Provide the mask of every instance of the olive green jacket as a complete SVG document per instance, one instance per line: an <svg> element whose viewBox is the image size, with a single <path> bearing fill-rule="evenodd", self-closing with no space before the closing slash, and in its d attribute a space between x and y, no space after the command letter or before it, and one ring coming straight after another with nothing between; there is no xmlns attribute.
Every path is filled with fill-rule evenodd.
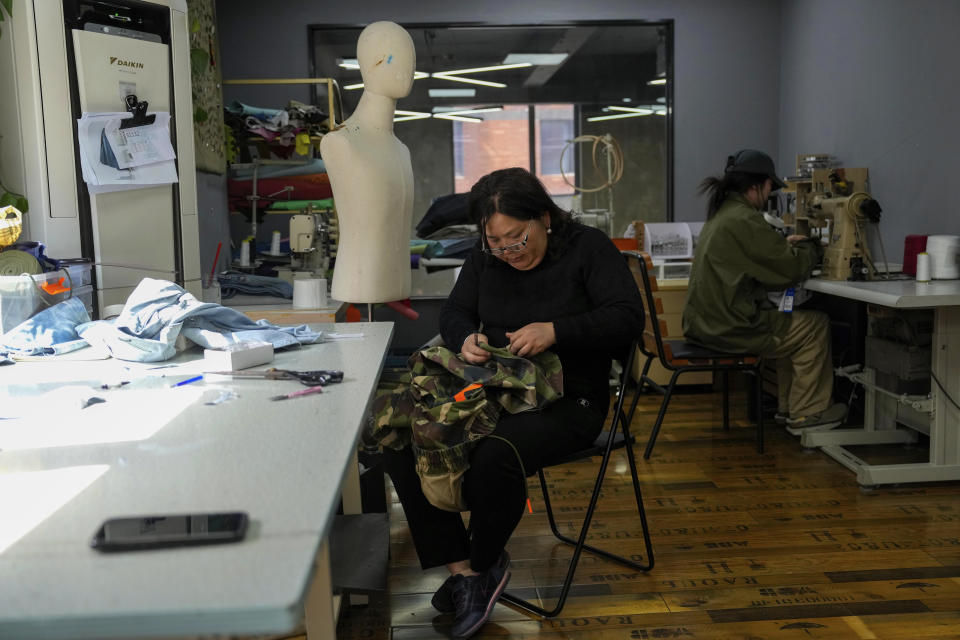
<svg viewBox="0 0 960 640"><path fill-rule="evenodd" d="M774 346L775 338L784 336L789 326L790 315L777 310L768 298L767 292L783 290L805 280L819 260L822 252L819 244L812 240L791 244L765 221L760 212L741 195L734 195L727 199L713 217L704 226L698 239L690 277L682 326L685 339L713 349L737 353L763 354Z"/></svg>

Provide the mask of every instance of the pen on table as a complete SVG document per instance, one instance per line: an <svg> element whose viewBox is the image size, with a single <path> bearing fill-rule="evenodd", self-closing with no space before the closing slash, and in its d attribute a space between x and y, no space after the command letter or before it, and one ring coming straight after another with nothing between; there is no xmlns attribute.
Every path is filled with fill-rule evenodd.
<svg viewBox="0 0 960 640"><path fill-rule="evenodd" d="M475 346L479 346L480 342L479 341L479 337L483 329L483 323L481 322L475 334Z"/></svg>
<svg viewBox="0 0 960 640"><path fill-rule="evenodd" d="M306 389L272 397L271 400L283 400L316 393L320 393L323 389L322 385L316 385Z"/></svg>
<svg viewBox="0 0 960 640"><path fill-rule="evenodd" d="M172 384L170 388L183 386L203 379L203 375L199 375L194 377L186 379L182 381Z"/></svg>

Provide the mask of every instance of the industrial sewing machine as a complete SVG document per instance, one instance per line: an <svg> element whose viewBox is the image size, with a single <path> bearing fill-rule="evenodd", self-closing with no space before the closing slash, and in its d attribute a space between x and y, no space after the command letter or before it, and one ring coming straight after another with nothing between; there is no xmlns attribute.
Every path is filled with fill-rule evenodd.
<svg viewBox="0 0 960 640"><path fill-rule="evenodd" d="M282 267L277 269L279 277L291 282L297 273L307 273L320 277L326 277L331 261L335 256L336 236L337 227L335 215L330 209L315 209L309 205L299 213L290 216L289 229L289 240L291 259L290 268Z"/></svg>
<svg viewBox="0 0 960 640"><path fill-rule="evenodd" d="M878 202L868 194L868 168L815 168L806 176L788 180L786 192L794 197L794 204L787 209L793 212L792 223L797 234L818 238L825 244L820 278L831 280L859 280L872 279L876 272L867 241L867 224L879 222L881 209Z"/></svg>

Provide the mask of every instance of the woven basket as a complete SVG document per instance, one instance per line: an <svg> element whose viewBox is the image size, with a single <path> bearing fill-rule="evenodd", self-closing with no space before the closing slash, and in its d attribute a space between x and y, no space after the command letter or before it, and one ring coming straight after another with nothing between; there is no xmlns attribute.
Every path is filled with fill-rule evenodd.
<svg viewBox="0 0 960 640"><path fill-rule="evenodd" d="M3 248L16 242L22 230L22 215L20 211L11 205L0 209L0 248Z"/></svg>

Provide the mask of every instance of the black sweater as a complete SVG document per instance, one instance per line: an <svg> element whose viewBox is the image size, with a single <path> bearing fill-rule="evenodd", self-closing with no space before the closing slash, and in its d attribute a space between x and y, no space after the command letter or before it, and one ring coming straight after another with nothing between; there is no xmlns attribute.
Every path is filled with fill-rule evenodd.
<svg viewBox="0 0 960 640"><path fill-rule="evenodd" d="M458 352L466 338L480 328L493 346L507 346L505 333L535 322L554 322L556 344L551 348L560 358L563 367L564 395L585 398L604 412L609 403L608 375L612 356L621 356L634 338L640 336L644 319L638 287L617 248L603 232L575 223L566 226L564 238L550 237L554 246L533 270L521 271L476 249L468 256L455 285L441 312L439 320L441 334L449 349ZM557 243L563 246L555 252Z"/></svg>

